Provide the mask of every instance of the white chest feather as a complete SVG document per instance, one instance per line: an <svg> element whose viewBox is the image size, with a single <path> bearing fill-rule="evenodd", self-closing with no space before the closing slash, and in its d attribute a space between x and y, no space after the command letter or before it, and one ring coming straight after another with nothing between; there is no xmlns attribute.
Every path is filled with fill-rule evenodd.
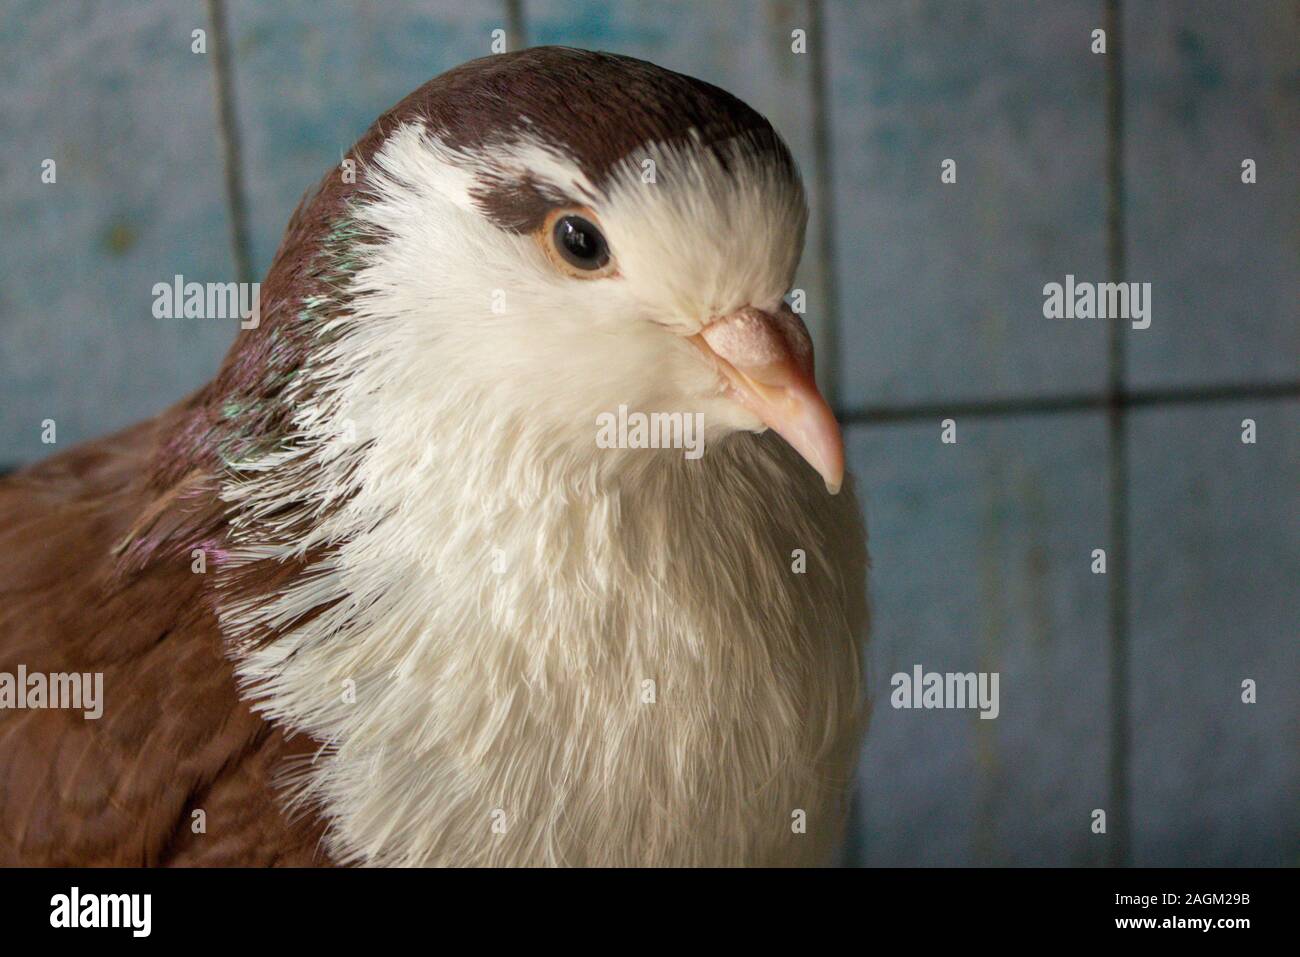
<svg viewBox="0 0 1300 957"><path fill-rule="evenodd" d="M661 452L626 452L643 458L613 492L595 476L571 486L506 484L509 500L482 496L459 470L416 475L424 496L420 510L387 516L270 605L231 610L224 621L232 632L338 598L337 604L242 660L240 672L268 714L329 744L296 779L297 798L316 802L331 821L329 848L338 859L367 864L651 865L816 863L825 859L839 832L860 724L859 642L865 627L862 593L864 542L851 493L831 498L775 437L740 434L694 463L664 462ZM354 510L365 512L367 499L400 476L372 473Z"/></svg>

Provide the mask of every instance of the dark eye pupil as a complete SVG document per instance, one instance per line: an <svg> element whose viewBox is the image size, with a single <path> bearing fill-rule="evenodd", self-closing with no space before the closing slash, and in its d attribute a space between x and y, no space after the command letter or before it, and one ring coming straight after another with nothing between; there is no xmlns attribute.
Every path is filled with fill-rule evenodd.
<svg viewBox="0 0 1300 957"><path fill-rule="evenodd" d="M608 249L603 236L593 224L579 216L564 216L556 222L554 233L557 248L565 260L580 269L589 270L599 269L609 261Z"/></svg>
<svg viewBox="0 0 1300 957"><path fill-rule="evenodd" d="M571 224L566 228L565 239L566 246L571 253L580 258L591 258L594 254L593 249L594 241L590 235L580 228Z"/></svg>

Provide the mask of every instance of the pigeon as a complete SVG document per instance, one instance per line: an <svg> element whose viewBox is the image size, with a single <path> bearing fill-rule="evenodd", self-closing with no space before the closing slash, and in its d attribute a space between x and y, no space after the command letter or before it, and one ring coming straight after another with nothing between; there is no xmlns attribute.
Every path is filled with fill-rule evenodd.
<svg viewBox="0 0 1300 957"><path fill-rule="evenodd" d="M807 203L792 153L764 117L719 87L625 56L544 46L472 61L429 81L382 116L297 205L261 289L258 322L244 323L214 380L154 419L53 456L0 481L0 693L0 855L0 865L395 866L820 866L836 861L865 724L866 536L834 414L816 387L810 334L787 302L803 242ZM91 676L102 682L101 714L60 705L35 687Z"/></svg>

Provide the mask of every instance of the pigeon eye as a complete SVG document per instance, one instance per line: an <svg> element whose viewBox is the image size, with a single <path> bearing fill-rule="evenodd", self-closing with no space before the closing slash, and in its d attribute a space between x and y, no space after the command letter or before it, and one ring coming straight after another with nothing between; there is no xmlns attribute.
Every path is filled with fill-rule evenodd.
<svg viewBox="0 0 1300 957"><path fill-rule="evenodd" d="M611 274L614 269L607 241L601 231L588 216L568 209L552 212L541 238L549 256L563 272L575 278L601 278Z"/></svg>
<svg viewBox="0 0 1300 957"><path fill-rule="evenodd" d="M570 215L557 220L553 232L555 246L565 260L577 268L587 270L595 270L604 266L609 260L608 247L602 234L593 224L581 217Z"/></svg>

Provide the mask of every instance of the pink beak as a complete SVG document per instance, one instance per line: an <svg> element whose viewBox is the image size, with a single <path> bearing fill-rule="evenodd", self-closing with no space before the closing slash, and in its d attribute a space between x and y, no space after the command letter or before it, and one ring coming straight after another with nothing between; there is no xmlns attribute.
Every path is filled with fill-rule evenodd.
<svg viewBox="0 0 1300 957"><path fill-rule="evenodd" d="M749 306L709 324L691 340L714 362L728 383L729 390L736 401L784 438L824 479L828 492L835 495L843 484L844 450L838 423L815 383L811 337L801 319L784 302L774 315Z"/></svg>

